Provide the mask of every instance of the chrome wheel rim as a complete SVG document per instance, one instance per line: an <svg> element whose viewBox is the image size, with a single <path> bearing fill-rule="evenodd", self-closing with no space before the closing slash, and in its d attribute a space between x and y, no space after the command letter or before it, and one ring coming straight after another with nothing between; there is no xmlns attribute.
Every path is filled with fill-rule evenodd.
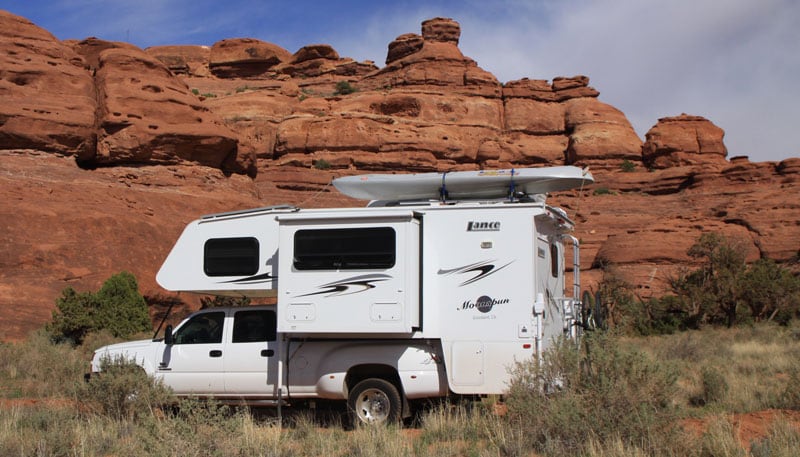
<svg viewBox="0 0 800 457"><path fill-rule="evenodd" d="M388 419L391 407L390 400L388 396L381 390L372 388L366 390L360 395L355 403L355 410L360 421L366 423L379 423L384 422Z"/></svg>

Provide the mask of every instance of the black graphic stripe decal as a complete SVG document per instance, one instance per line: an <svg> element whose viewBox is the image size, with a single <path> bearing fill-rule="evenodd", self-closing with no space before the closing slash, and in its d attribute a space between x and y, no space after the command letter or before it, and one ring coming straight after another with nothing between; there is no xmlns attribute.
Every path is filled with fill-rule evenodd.
<svg viewBox="0 0 800 457"><path fill-rule="evenodd" d="M269 282L277 280L277 276L273 276L269 273L262 274L233 280L219 282L225 284L257 284Z"/></svg>
<svg viewBox="0 0 800 457"><path fill-rule="evenodd" d="M463 274L476 274L458 285L461 286L471 284L500 271L510 265L513 261L499 267L493 264L494 260L489 260L451 269L440 269L437 273L440 275Z"/></svg>
<svg viewBox="0 0 800 457"><path fill-rule="evenodd" d="M296 297L304 297L318 295L325 295L329 297L354 294L366 291L376 287L375 283L385 281L393 278L389 275L381 274L371 274L348 278L319 286L321 290L300 295Z"/></svg>

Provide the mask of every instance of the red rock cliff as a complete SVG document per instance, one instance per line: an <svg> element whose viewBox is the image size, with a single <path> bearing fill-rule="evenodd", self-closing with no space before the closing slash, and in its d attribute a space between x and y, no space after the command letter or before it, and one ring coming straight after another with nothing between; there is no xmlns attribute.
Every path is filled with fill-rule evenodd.
<svg viewBox="0 0 800 457"><path fill-rule="evenodd" d="M577 219L587 289L600 278L600 266L611 264L645 296L663 291L665 279L690 261L685 251L703 231L718 231L746 240L752 258L767 256L788 264L797 260L800 217L797 201L800 158L777 163L750 163L745 157L727 160L722 131L706 119L685 115L660 119L641 142L622 111L602 102L586 76L517 80L503 84L458 49L461 27L453 19L437 18L423 22L421 34L407 33L389 43L385 67L344 57L327 44L309 44L293 54L279 46L252 39L226 39L212 46L162 46L145 50L91 38L78 42L62 42L23 18L0 11L0 202L0 233L4 234L0 257L0 339L16 339L49 320L55 300L65 286L94 291L110 275L123 269L135 273L146 295L164 294L154 282L155 272L185 224L201 214L288 202L308 207L364 204L337 195L328 184L332 177L364 171L428 171L572 164L590 166L598 182L593 187L550 197Z"/></svg>

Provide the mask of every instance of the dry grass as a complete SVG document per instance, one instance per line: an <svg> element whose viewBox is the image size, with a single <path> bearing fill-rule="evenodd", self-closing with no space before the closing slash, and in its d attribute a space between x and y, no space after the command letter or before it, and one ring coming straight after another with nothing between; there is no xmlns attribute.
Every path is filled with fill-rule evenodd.
<svg viewBox="0 0 800 457"><path fill-rule="evenodd" d="M680 404L698 407L689 409L689 414L702 414L719 411L736 412L747 412L775 408L797 408L786 395L792 380L800 370L800 338L796 327L787 327L765 324L753 327L726 329L710 329L635 340L632 344L645 343L640 346L655 358L676 364L681 374L678 384L680 388L676 402Z"/></svg>
<svg viewBox="0 0 800 457"><path fill-rule="evenodd" d="M120 414L103 390L120 393L150 380L122 377L120 383L94 387L94 397L81 379L89 357L87 349L52 344L43 333L34 334L25 342L0 346L0 455L95 456L115 455L192 456L537 456L562 455L566 441L572 454L591 457L656 456L791 456L800 448L800 413L782 415L780 410L800 409L800 335L798 328L761 325L750 328L709 330L645 338L610 338L607 345L595 350L591 369L602 378L582 380L562 373L572 365L585 368L571 353L549 365L563 371L551 375L555 381L579 383L580 388L570 393L540 397L530 390L528 396L509 398L509 415L497 415L490 401L471 405L443 403L422 413L411 429L362 427L346 430L336 423L322 425L311 413L297 411L280 427L272 416L264 417L215 405L186 401L176 413L152 407L150 403L127 405L133 410ZM667 426L682 432L667 440L658 435ZM521 415L519 407L531 407L527 416ZM555 426L543 434L538 434L548 423ZM659 401L648 403L646 396L657 396ZM751 413L775 409L775 414ZM640 408L635 416L629 413L633 407Z"/></svg>

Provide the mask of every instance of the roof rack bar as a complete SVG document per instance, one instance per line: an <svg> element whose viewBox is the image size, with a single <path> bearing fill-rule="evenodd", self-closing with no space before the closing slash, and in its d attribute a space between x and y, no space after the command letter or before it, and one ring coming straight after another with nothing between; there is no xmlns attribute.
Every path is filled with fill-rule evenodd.
<svg viewBox="0 0 800 457"><path fill-rule="evenodd" d="M256 213L269 212L277 210L286 210L299 211L299 208L290 204L280 204L271 206L257 208L210 214L202 216L200 220L205 220L223 217L246 215Z"/></svg>

